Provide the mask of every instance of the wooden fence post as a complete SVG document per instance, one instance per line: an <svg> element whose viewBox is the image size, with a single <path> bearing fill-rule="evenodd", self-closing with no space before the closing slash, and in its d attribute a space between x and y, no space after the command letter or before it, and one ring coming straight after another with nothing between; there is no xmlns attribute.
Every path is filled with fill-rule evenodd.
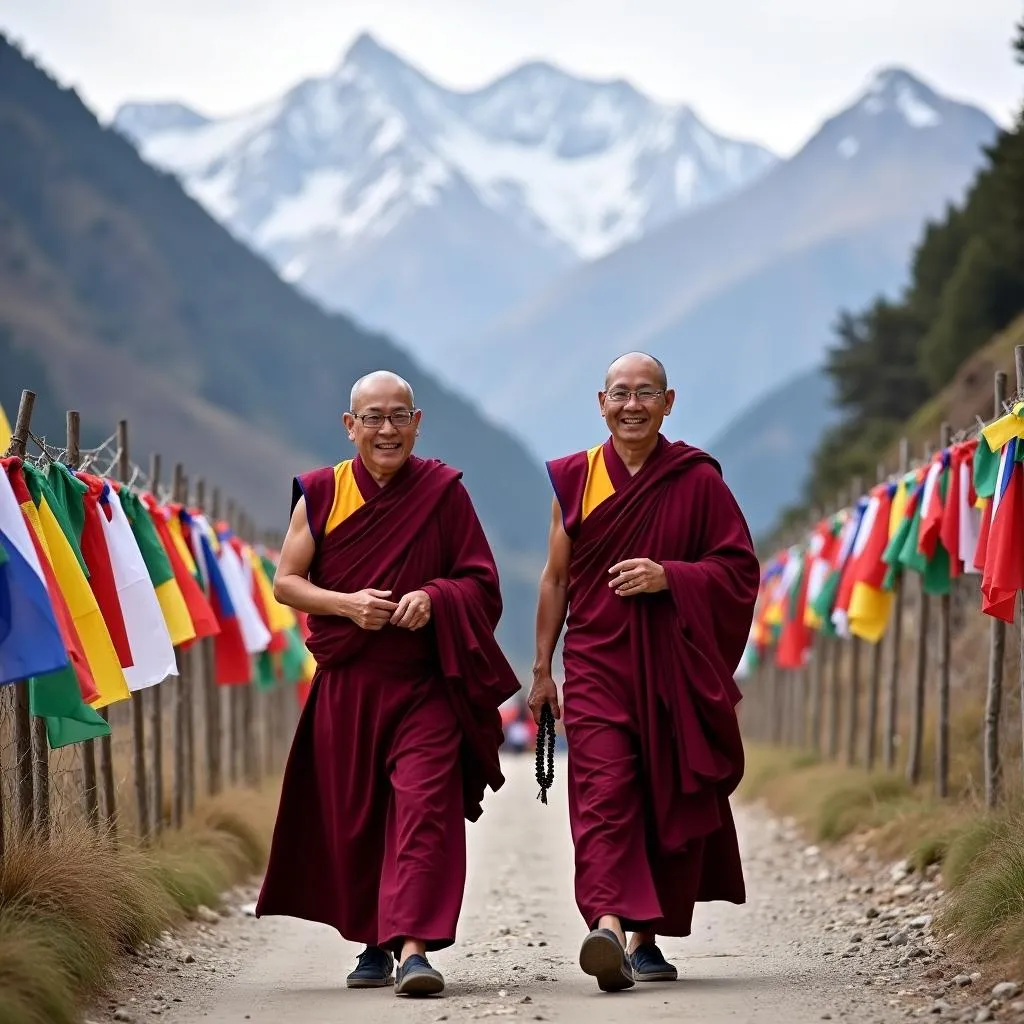
<svg viewBox="0 0 1024 1024"><path fill-rule="evenodd" d="M990 646L985 718L985 792L986 808L994 809L1002 796L1002 769L999 738L1002 703L1005 647L1005 623L993 615L990 619ZM1006 397L1007 374L999 370L994 377L994 416L998 418L1003 412L1003 403ZM983 437L979 437L978 444L987 444Z"/></svg>
<svg viewBox="0 0 1024 1024"><path fill-rule="evenodd" d="M243 687L240 694L240 721L239 725L242 759L241 771L244 782L253 789L258 784L260 759L257 755L258 743L254 720L255 705L254 680L250 679L249 684ZM241 512L239 519L240 536L245 542L251 544L254 539L248 516Z"/></svg>
<svg viewBox="0 0 1024 1024"><path fill-rule="evenodd" d="M220 711L220 696L216 676L216 664L214 643L211 638L206 648L205 655L206 664L204 694L204 701L206 724L207 753L209 765L208 793L211 797L217 795L223 790L223 763L221 753L222 719ZM209 514L213 529L220 517L220 490L215 487L212 491Z"/></svg>
<svg viewBox="0 0 1024 1024"><path fill-rule="evenodd" d="M851 767L856 764L860 713L861 660L863 641L858 636L851 636L850 674L848 700L848 712L846 733L847 765ZM857 505L863 495L863 479L858 477L854 480L851 501L855 516ZM852 549L849 558L853 558Z"/></svg>
<svg viewBox="0 0 1024 1024"><path fill-rule="evenodd" d="M1022 730L1024 728L1024 604L1018 613L1019 644L1018 663L1018 680L1021 699ZM1024 389L1024 345L1016 345L1014 351L1016 383L1016 395L1019 396ZM1024 741L1024 731L1022 731L1022 741Z"/></svg>
<svg viewBox="0 0 1024 1024"><path fill-rule="evenodd" d="M99 813L95 740L87 740L82 745L83 797L87 822L94 829L98 829L100 820ZM80 414L76 411L68 411L66 415L66 457L69 468L76 471L81 462L80 447Z"/></svg>
<svg viewBox="0 0 1024 1024"><path fill-rule="evenodd" d="M32 729L28 680L15 684L14 732L18 830L23 835L30 833L34 826L34 785ZM32 391L22 390L13 435L7 454L24 459L29 435L31 419L36 395Z"/></svg>
<svg viewBox="0 0 1024 1024"><path fill-rule="evenodd" d="M830 760L835 760L839 754L841 684L840 676L843 646L839 637L832 635L830 639L830 669L828 686L827 754ZM836 505L836 514L841 513L846 507L846 495L840 492Z"/></svg>
<svg viewBox="0 0 1024 1024"><path fill-rule="evenodd" d="M192 649L178 652L179 666L179 675L172 683L172 751L173 755L171 809L171 824L174 829L180 829L183 823L187 784L186 779L186 690L189 685ZM187 505L187 494L182 463L175 463L172 481L172 502Z"/></svg>
<svg viewBox="0 0 1024 1024"><path fill-rule="evenodd" d="M887 686L886 711L883 742L883 768L888 772L894 770L896 740L898 729L899 688L901 653L904 585L903 572L897 572L894 581L890 656ZM900 440L899 451L898 478L901 483L909 469L909 440L905 437Z"/></svg>
<svg viewBox="0 0 1024 1024"><path fill-rule="evenodd" d="M920 780L921 773L927 675L930 607L930 596L925 592L923 576L916 574L918 578L919 588L919 606L915 682L912 707L911 728L906 774L907 783L915 786ZM925 454L926 464L931 456L931 447L926 445Z"/></svg>
<svg viewBox="0 0 1024 1024"><path fill-rule="evenodd" d="M150 724L152 755L151 774L152 778L151 795L151 823L154 836L159 837L163 831L164 819L163 716L162 688L167 684L165 680L150 688ZM161 470L161 459L159 453L152 453L150 463L150 484L151 492L156 498ZM181 654L175 651L176 660L180 660Z"/></svg>
<svg viewBox="0 0 1024 1024"><path fill-rule="evenodd" d="M872 646L872 656L870 670L867 711L865 755L865 767L870 772L874 767L877 750L878 716L881 684L883 645L883 638L879 638ZM880 486L885 484L887 474L883 463L878 463L875 482Z"/></svg>
<svg viewBox="0 0 1024 1024"><path fill-rule="evenodd" d="M945 798L948 794L949 770L949 725L951 630L950 618L951 610L951 598L949 592L940 596L938 624L938 673L937 690L935 786L938 797ZM940 435L940 446L943 451L951 444L952 430L950 423L942 423Z"/></svg>
<svg viewBox="0 0 1024 1024"><path fill-rule="evenodd" d="M144 841L150 837L150 826L146 761L144 699L143 691L132 692L130 699L132 727L133 770L139 834ZM118 461L118 475L121 483L127 488L130 474L129 441L127 420L120 420L117 427L119 456Z"/></svg>
<svg viewBox="0 0 1024 1024"><path fill-rule="evenodd" d="M823 694L825 678L824 668L827 656L827 648L826 637L816 630L812 643L812 683L811 706L811 748L815 755L820 755L822 747L821 738Z"/></svg>

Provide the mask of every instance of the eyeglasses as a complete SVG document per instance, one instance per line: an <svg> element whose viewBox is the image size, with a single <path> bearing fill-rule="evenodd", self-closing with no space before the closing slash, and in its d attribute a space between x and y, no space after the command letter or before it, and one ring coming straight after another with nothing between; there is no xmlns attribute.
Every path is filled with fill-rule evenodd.
<svg viewBox="0 0 1024 1024"><path fill-rule="evenodd" d="M616 388L606 393L605 399L616 404L627 402L632 395L636 395L637 399L644 404L652 404L664 395L664 391L649 389L632 390L621 388Z"/></svg>
<svg viewBox="0 0 1024 1024"><path fill-rule="evenodd" d="M414 414L407 410L399 410L390 414L369 413L363 414L353 414L354 418L360 420L366 428L374 430L380 429L386 420L390 421L394 427L400 429L408 426L412 423Z"/></svg>

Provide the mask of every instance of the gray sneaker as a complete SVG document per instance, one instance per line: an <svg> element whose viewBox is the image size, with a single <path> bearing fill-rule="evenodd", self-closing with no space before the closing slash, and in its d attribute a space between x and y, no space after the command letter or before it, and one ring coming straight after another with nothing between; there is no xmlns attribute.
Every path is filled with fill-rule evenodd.
<svg viewBox="0 0 1024 1024"><path fill-rule="evenodd" d="M412 997L422 997L438 994L444 990L444 981L442 975L430 965L426 958L417 954L412 954L397 969L395 987L396 995L404 995Z"/></svg>
<svg viewBox="0 0 1024 1024"><path fill-rule="evenodd" d="M640 982L651 982L676 981L678 977L677 968L666 960L658 946L653 943L646 943L638 946L630 956L630 960L636 980Z"/></svg>
<svg viewBox="0 0 1024 1024"><path fill-rule="evenodd" d="M609 929L598 929L591 932L583 942L579 956L580 967L587 974L596 978L600 989L606 992L612 992L624 990L634 986L635 980L631 963L617 936Z"/></svg>
<svg viewBox="0 0 1024 1024"><path fill-rule="evenodd" d="M346 980L346 987L356 989L383 988L393 983L394 956L387 950L372 946L366 948L358 957L357 966L353 972L349 974Z"/></svg>

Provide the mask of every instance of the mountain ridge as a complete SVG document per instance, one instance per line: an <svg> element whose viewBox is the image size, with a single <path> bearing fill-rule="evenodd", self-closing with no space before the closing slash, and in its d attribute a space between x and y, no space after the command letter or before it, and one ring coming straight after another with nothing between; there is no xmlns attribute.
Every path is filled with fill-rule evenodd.
<svg viewBox="0 0 1024 1024"><path fill-rule="evenodd" d="M429 349L435 341L479 328L579 260L592 258L688 209L713 201L753 180L775 161L775 155L755 143L730 140L712 132L688 105L658 104L625 81L585 81L541 60L526 63L473 90L449 90L369 37L362 36L330 75L306 78L279 97L230 117L165 131L157 114L136 103L122 107L112 125L131 138L148 161L179 176L185 187L240 238L266 255L280 272L328 308L345 311ZM466 283L448 269L466 269L465 249L478 238L474 272ZM389 278L401 283L390 289L381 286Z"/></svg>
<svg viewBox="0 0 1024 1024"><path fill-rule="evenodd" d="M827 119L796 155L779 163L744 190L680 218L590 264L576 268L482 334L451 344L434 365L456 367L461 384L485 396L489 417L519 430L537 456L546 457L586 446L585 416L595 390L575 370L582 360L592 367L595 384L604 365L624 350L652 350L668 367L681 392L674 427L684 438L700 445L725 426L729 411L756 402L758 395L821 363L835 312L877 293L892 293L906 277L906 254L923 223L959 196L974 174L998 126L979 108L945 99L923 83L909 104L906 92L918 80L892 69L878 74L845 110ZM557 435L536 413L555 404L562 412ZM758 298L756 314L747 311L753 294ZM726 406L717 395L724 390L731 398Z"/></svg>

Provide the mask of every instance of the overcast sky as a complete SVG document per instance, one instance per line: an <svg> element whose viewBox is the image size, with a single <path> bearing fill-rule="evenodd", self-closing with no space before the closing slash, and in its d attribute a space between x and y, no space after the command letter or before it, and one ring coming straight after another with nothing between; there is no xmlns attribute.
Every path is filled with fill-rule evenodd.
<svg viewBox="0 0 1024 1024"><path fill-rule="evenodd" d="M852 98L878 66L905 65L944 93L978 103L1005 124L1024 94L1024 70L1013 63L1009 42L1024 9L1020 0L176 0L0 0L0 25L64 83L73 85L104 119L126 99L178 99L210 115L231 113L277 95L302 78L329 72L358 33L367 30L443 84L474 87L528 58L545 58L584 76L624 77L658 99L690 102L711 127L726 134L756 139L785 154L797 147L823 119Z"/></svg>

